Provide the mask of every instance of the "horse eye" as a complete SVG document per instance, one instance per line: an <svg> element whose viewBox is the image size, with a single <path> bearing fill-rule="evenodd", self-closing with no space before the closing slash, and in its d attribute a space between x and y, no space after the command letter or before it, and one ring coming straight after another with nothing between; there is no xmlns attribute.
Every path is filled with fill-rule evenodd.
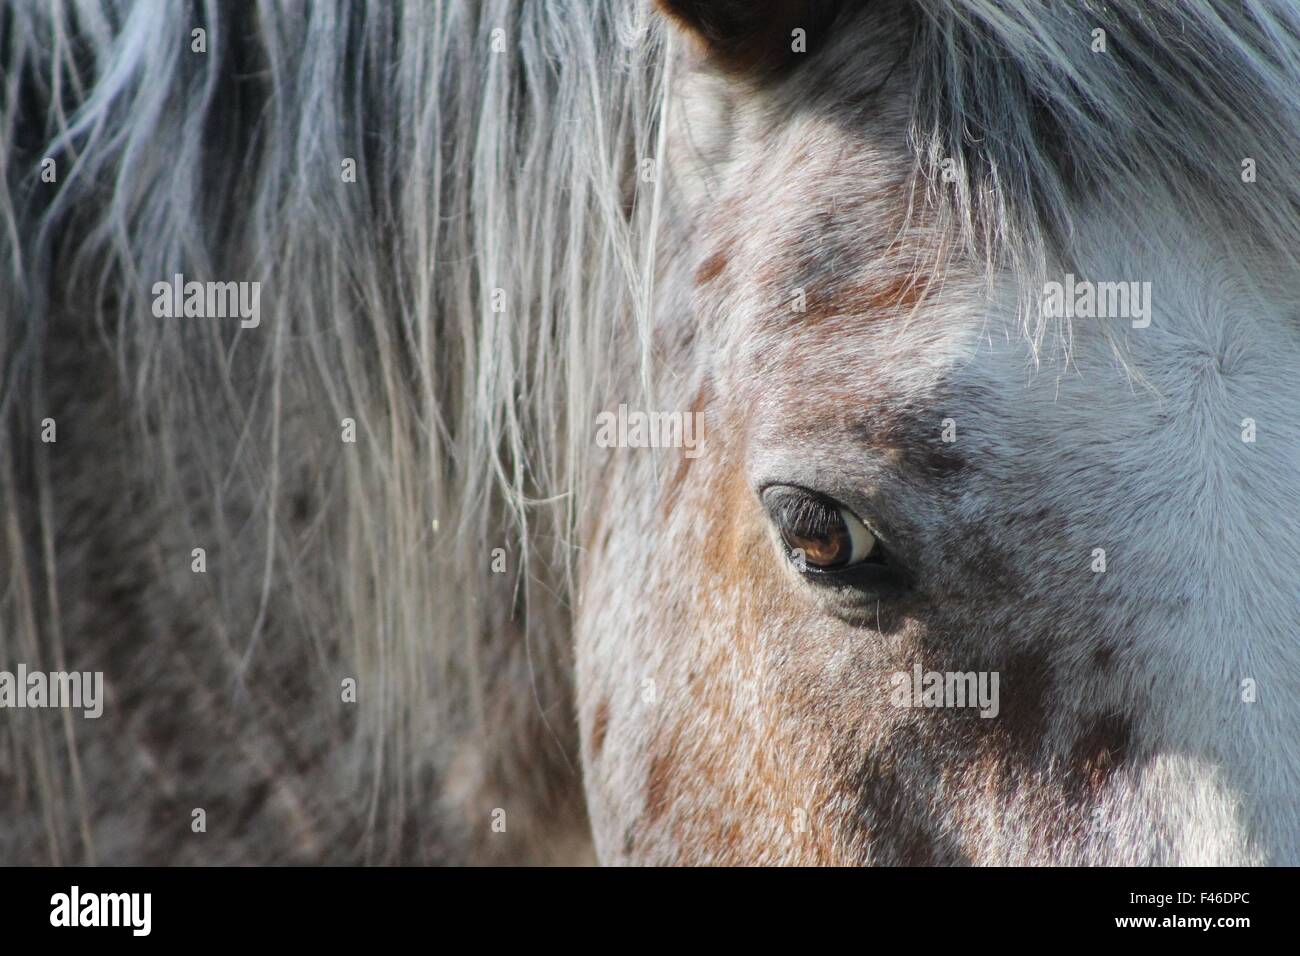
<svg viewBox="0 0 1300 956"><path fill-rule="evenodd" d="M788 486L771 486L762 493L763 503L788 550L795 556L802 554L805 565L819 571L834 570L851 567L871 557L877 549L876 537L850 509L827 497L799 488Z"/></svg>

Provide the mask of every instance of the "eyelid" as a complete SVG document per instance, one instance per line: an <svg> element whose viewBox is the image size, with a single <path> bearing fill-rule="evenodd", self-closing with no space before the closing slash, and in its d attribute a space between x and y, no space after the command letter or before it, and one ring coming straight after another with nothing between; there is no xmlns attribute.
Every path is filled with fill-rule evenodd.
<svg viewBox="0 0 1300 956"><path fill-rule="evenodd" d="M836 509L843 509L856 518L871 534L878 544L887 550L892 550L891 545L892 536L887 529L883 529L879 521L863 517L863 513L857 507L834 494L823 491L795 482L768 480L757 487L756 492L760 502L766 508L764 497L770 489L787 489L800 492L824 502L830 507Z"/></svg>

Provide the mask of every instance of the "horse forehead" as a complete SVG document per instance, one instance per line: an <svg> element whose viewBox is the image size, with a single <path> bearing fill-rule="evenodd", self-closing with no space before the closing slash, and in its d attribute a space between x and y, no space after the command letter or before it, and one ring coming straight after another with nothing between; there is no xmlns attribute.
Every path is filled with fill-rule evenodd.
<svg viewBox="0 0 1300 956"><path fill-rule="evenodd" d="M890 157L840 131L832 140L790 146L784 157L785 169L778 175L746 179L744 188L708 206L689 274L698 314L719 316L725 363L768 375L787 373L796 378L810 363L834 366L843 374L856 356L880 365L920 351L947 348L957 332L988 307L983 274L974 266L951 262L945 239L924 220L908 219L914 189L904 157Z"/></svg>
<svg viewBox="0 0 1300 956"><path fill-rule="evenodd" d="M745 284L783 293L800 285L816 285L810 310L814 317L825 310L834 294L844 292L855 273L874 263L877 283L886 270L895 277L915 271L916 249L934 240L908 225L909 213L918 207L914 157L907 148L904 110L882 110L869 121L846 123L825 108L805 107L798 89L785 92L799 106L772 104L714 117L698 107L676 132L671 155L688 193L698 198L692 213L697 238L696 285L715 288ZM700 140L725 135L724 160L700 164ZM885 105L903 97L902 88L876 94ZM706 91L695 99L710 101L715 95Z"/></svg>
<svg viewBox="0 0 1300 956"><path fill-rule="evenodd" d="M867 415L886 431L899 436L908 430L907 423L950 407L954 402L970 404L963 391L985 387L984 375L969 375L966 370L979 361L980 335L992 325L1003 325L1015 350L1023 351L1023 333L1015 325L1014 308L990 301L978 280L954 271L940 279L926 268L909 269L907 263L878 261L849 271L815 273L797 272L783 281L776 279L761 292L765 301L750 316L736 323L733 344L725 353L722 380L732 379L732 390L762 412L760 421L796 418L802 423L855 433Z"/></svg>

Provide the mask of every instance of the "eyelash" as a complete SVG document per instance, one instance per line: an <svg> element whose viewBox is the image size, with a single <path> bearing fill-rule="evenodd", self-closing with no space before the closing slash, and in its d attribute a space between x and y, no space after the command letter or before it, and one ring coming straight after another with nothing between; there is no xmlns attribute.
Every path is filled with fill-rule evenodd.
<svg viewBox="0 0 1300 956"><path fill-rule="evenodd" d="M777 506L777 510L773 517L783 519L791 525L807 527L813 530L827 532L832 530L831 522L826 520L829 512L833 512L837 508L828 501L819 501L815 498L809 496L795 499L783 498Z"/></svg>

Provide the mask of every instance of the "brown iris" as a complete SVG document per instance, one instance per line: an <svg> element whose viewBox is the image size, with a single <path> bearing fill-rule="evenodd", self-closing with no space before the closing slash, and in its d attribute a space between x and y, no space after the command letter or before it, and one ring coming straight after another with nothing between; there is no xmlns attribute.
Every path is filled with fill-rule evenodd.
<svg viewBox="0 0 1300 956"><path fill-rule="evenodd" d="M842 518L837 515L832 519L837 526L826 530L815 529L782 528L783 539L789 548L802 550L807 563L820 567L832 567L847 562L852 550L852 543L847 525Z"/></svg>

